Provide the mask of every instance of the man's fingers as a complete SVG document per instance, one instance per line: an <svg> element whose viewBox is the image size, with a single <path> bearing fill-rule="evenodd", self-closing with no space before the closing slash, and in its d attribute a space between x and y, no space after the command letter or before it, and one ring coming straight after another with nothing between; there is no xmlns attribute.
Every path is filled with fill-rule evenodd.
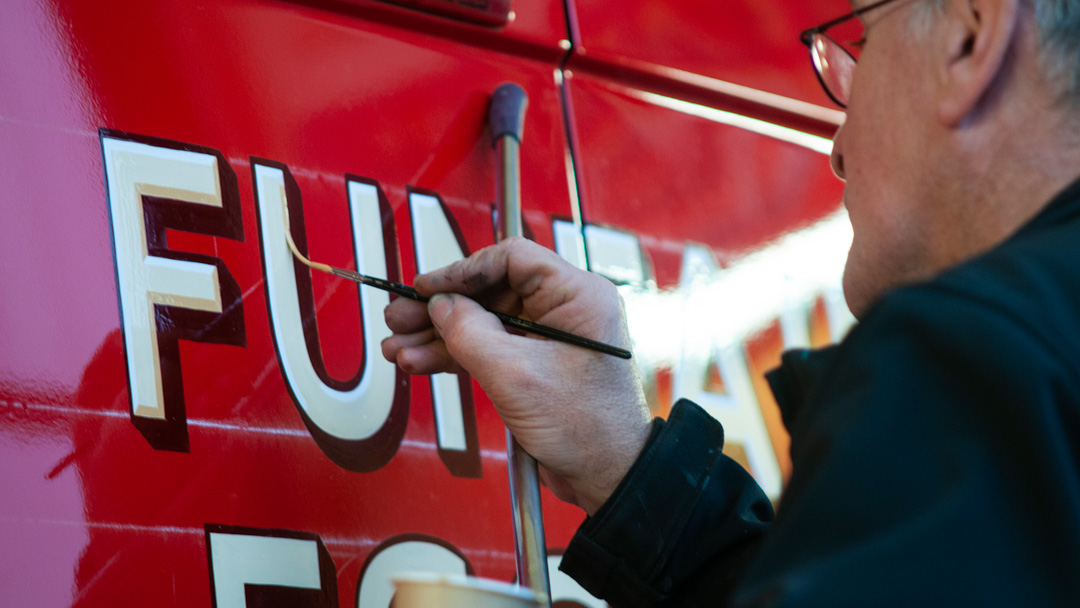
<svg viewBox="0 0 1080 608"><path fill-rule="evenodd" d="M470 298L457 294L436 294L428 304L430 317L451 356L465 369L485 369L484 365L498 359L503 346L509 336L498 319Z"/></svg>
<svg viewBox="0 0 1080 608"><path fill-rule="evenodd" d="M426 304L421 302L402 297L398 297L384 309L384 318L388 328L396 334L412 334L432 328Z"/></svg>
<svg viewBox="0 0 1080 608"><path fill-rule="evenodd" d="M393 334L382 341L381 347L383 356L389 361L393 362L397 361L398 353L401 349L427 345L439 339L434 327L430 327L426 330L423 330L419 332L407 334Z"/></svg>
<svg viewBox="0 0 1080 608"><path fill-rule="evenodd" d="M434 326L424 330L410 334L394 334L384 340L381 345L382 355L389 361L396 364L408 373L425 375L444 372L457 373L463 371L461 367L449 354L445 344L440 338Z"/></svg>
<svg viewBox="0 0 1080 608"><path fill-rule="evenodd" d="M423 318L428 327L412 333L395 333L384 340L381 345L383 356L410 374L457 373L479 362L491 360L497 345L503 343L508 335L498 320L475 302L465 296L440 294L435 296L423 311ZM413 305L418 303L410 301L410 307L403 306L393 313L387 308L387 322L399 327L419 325Z"/></svg>
<svg viewBox="0 0 1080 608"><path fill-rule="evenodd" d="M459 373L465 370L448 354L446 344L441 339L418 346L401 348L397 351L395 361L401 369L410 374L417 375L426 375L438 373Z"/></svg>
<svg viewBox="0 0 1080 608"><path fill-rule="evenodd" d="M519 288L530 289L531 278L535 275L541 277L569 264L552 251L523 238L514 237L479 251L467 258L440 269L417 276L414 283L417 290L424 295L432 295L436 293L459 293L476 296L489 292L511 288L520 294Z"/></svg>

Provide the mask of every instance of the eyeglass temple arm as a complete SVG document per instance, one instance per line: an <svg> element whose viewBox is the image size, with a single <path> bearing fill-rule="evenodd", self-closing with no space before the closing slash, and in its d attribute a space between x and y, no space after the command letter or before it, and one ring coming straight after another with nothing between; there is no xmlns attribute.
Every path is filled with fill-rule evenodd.
<svg viewBox="0 0 1080 608"><path fill-rule="evenodd" d="M801 32L799 36L800 41L809 46L813 35L819 33L824 34L824 31L839 24L866 13L878 7L894 1L895 0L878 0L878 1L859 9L820 25L808 29Z"/></svg>

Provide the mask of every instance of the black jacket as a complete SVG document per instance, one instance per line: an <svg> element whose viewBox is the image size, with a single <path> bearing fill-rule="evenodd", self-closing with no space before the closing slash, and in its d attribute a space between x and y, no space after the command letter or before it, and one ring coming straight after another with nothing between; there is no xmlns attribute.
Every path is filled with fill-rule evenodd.
<svg viewBox="0 0 1080 608"><path fill-rule="evenodd" d="M775 520L768 498L738 465L721 454L723 429L693 403L677 403L668 422L658 421L646 448L609 502L582 525L564 556L562 569L615 607L658 606L1080 606L1080 185L1079 181L1056 197L1037 217L999 247L926 283L899 289L885 296L839 346L815 353L789 353L769 378L792 438L793 473Z"/></svg>

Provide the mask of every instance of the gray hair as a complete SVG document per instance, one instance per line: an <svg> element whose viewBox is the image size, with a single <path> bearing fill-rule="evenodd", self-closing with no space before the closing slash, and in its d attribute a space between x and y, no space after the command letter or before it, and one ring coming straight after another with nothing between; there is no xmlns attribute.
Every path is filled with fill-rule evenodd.
<svg viewBox="0 0 1080 608"><path fill-rule="evenodd" d="M1024 4L1033 7L1038 30L1038 36L1040 47L1040 61L1045 76L1052 82L1059 83L1062 100L1080 108L1080 0L1022 0ZM927 0L925 5L933 9L932 13L940 13L949 0Z"/></svg>
<svg viewBox="0 0 1080 608"><path fill-rule="evenodd" d="M1080 0L1033 0L1040 41L1042 46L1041 55L1044 71L1049 78L1062 84L1064 96L1073 103L1080 105Z"/></svg>

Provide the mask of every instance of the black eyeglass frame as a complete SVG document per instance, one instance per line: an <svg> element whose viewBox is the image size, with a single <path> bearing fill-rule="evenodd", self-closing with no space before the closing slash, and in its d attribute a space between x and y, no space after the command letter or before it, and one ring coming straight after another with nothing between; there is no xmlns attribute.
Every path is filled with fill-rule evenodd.
<svg viewBox="0 0 1080 608"><path fill-rule="evenodd" d="M855 57L842 45L827 34L826 30L857 17L896 0L878 0L878 1L822 24L800 32L799 37L800 41L808 47L811 55L811 62L814 72L822 87L831 100L842 108L846 108L846 104L840 101L828 87L814 58L813 43L813 37L818 34L828 39L852 59L852 63L857 63Z"/></svg>

